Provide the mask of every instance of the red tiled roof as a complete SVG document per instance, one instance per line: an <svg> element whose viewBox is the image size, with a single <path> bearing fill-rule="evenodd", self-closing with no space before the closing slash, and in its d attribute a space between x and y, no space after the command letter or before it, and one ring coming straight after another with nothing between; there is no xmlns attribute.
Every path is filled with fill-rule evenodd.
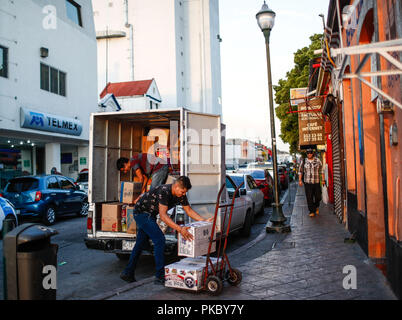
<svg viewBox="0 0 402 320"><path fill-rule="evenodd" d="M108 83L101 93L99 98L103 98L107 93L113 93L115 97L128 96L145 95L148 90L153 80L132 81L113 83Z"/></svg>

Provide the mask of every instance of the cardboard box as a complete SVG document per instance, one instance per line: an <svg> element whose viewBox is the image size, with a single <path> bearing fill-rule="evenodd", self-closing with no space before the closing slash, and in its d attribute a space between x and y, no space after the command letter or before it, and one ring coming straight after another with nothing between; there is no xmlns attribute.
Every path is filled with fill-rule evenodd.
<svg viewBox="0 0 402 320"><path fill-rule="evenodd" d="M212 222L199 221L184 225L191 228L188 229L189 233L193 235L193 240L191 241L185 240L179 233L178 238L178 256L194 257L201 256L207 254L208 252L210 238L212 234ZM213 242L211 248L211 253L216 251L216 242ZM216 238L216 235L213 236Z"/></svg>
<svg viewBox="0 0 402 320"><path fill-rule="evenodd" d="M120 198L120 202L128 204L133 204L134 202L141 193L142 183L140 182L121 182Z"/></svg>
<svg viewBox="0 0 402 320"><path fill-rule="evenodd" d="M173 184L179 176L168 175L167 179L165 184Z"/></svg>
<svg viewBox="0 0 402 320"><path fill-rule="evenodd" d="M126 232L130 234L136 234L137 232L136 222L133 215L134 209L134 207L130 206L128 206L127 209L127 230Z"/></svg>
<svg viewBox="0 0 402 320"><path fill-rule="evenodd" d="M122 231L121 221L122 203L104 203L106 204L102 204L102 231L107 231L118 232Z"/></svg>
<svg viewBox="0 0 402 320"><path fill-rule="evenodd" d="M186 258L165 267L165 286L168 287L177 288L195 291L199 291L203 286L203 276L206 264L206 257L197 257L193 258ZM211 260L215 268L217 263L217 258L211 257Z"/></svg>

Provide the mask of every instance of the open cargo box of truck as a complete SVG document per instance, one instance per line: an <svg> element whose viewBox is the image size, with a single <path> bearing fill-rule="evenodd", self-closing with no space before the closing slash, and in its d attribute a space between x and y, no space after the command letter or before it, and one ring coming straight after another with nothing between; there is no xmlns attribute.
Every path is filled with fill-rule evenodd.
<svg viewBox="0 0 402 320"><path fill-rule="evenodd" d="M185 175L189 177L193 188L187 194L190 204L198 213L207 218L212 217L214 213L216 197L220 187L225 180L224 156L225 146L225 139L222 133L224 126L221 122L220 116L193 112L183 108L176 109L154 110L128 112L92 113L90 121L89 172L89 183L88 196L90 207L88 215L86 244L88 248L100 249L111 252L120 253L130 251L134 243L136 235L123 232L107 232L101 230L101 213L102 203L119 202L121 181L134 181L133 171L126 174L117 171L116 164L117 159L121 157L131 158L135 153L146 152L155 142L155 135L159 138L158 144L162 153L168 148L172 165L176 176ZM167 232L166 236L168 249L177 243L175 234Z"/></svg>

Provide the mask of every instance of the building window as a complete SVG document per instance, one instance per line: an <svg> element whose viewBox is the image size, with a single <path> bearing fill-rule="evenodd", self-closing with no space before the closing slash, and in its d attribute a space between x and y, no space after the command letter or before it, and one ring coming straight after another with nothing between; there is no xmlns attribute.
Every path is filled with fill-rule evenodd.
<svg viewBox="0 0 402 320"><path fill-rule="evenodd" d="M153 104L151 100L150 103L150 108L152 111Z"/></svg>
<svg viewBox="0 0 402 320"><path fill-rule="evenodd" d="M51 67L50 70L50 91L53 93L58 94L58 70L54 68Z"/></svg>
<svg viewBox="0 0 402 320"><path fill-rule="evenodd" d="M155 104L155 109L158 109L158 103Z"/></svg>
<svg viewBox="0 0 402 320"><path fill-rule="evenodd" d="M41 89L48 91L49 91L49 66L42 64L40 66L41 84Z"/></svg>
<svg viewBox="0 0 402 320"><path fill-rule="evenodd" d="M3 77L8 78L8 48L6 48L2 46L0 46L0 76Z"/></svg>
<svg viewBox="0 0 402 320"><path fill-rule="evenodd" d="M59 71L59 94L63 96L66 96L66 73L61 71Z"/></svg>
<svg viewBox="0 0 402 320"><path fill-rule="evenodd" d="M72 21L78 25L82 27L81 10L81 6L74 1L72 0L66 0L67 17Z"/></svg>
<svg viewBox="0 0 402 320"><path fill-rule="evenodd" d="M64 96L66 96L66 73L58 70L57 68L50 67L42 63L40 65L40 88L47 91Z"/></svg>

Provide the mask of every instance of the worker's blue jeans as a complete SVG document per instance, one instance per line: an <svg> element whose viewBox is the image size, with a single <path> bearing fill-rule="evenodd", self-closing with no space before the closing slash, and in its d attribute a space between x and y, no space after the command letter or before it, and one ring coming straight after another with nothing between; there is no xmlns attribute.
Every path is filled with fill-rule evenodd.
<svg viewBox="0 0 402 320"><path fill-rule="evenodd" d="M134 212L134 218L136 222L137 226L137 236L135 245L130 256L129 262L123 273L134 276L136 266L141 254L143 249L150 238L152 240L154 247L154 254L156 269L155 277L160 279L164 279L164 262L165 236L159 227L156 222L156 218L152 217L150 213L144 212L140 212L136 211L138 212Z"/></svg>

